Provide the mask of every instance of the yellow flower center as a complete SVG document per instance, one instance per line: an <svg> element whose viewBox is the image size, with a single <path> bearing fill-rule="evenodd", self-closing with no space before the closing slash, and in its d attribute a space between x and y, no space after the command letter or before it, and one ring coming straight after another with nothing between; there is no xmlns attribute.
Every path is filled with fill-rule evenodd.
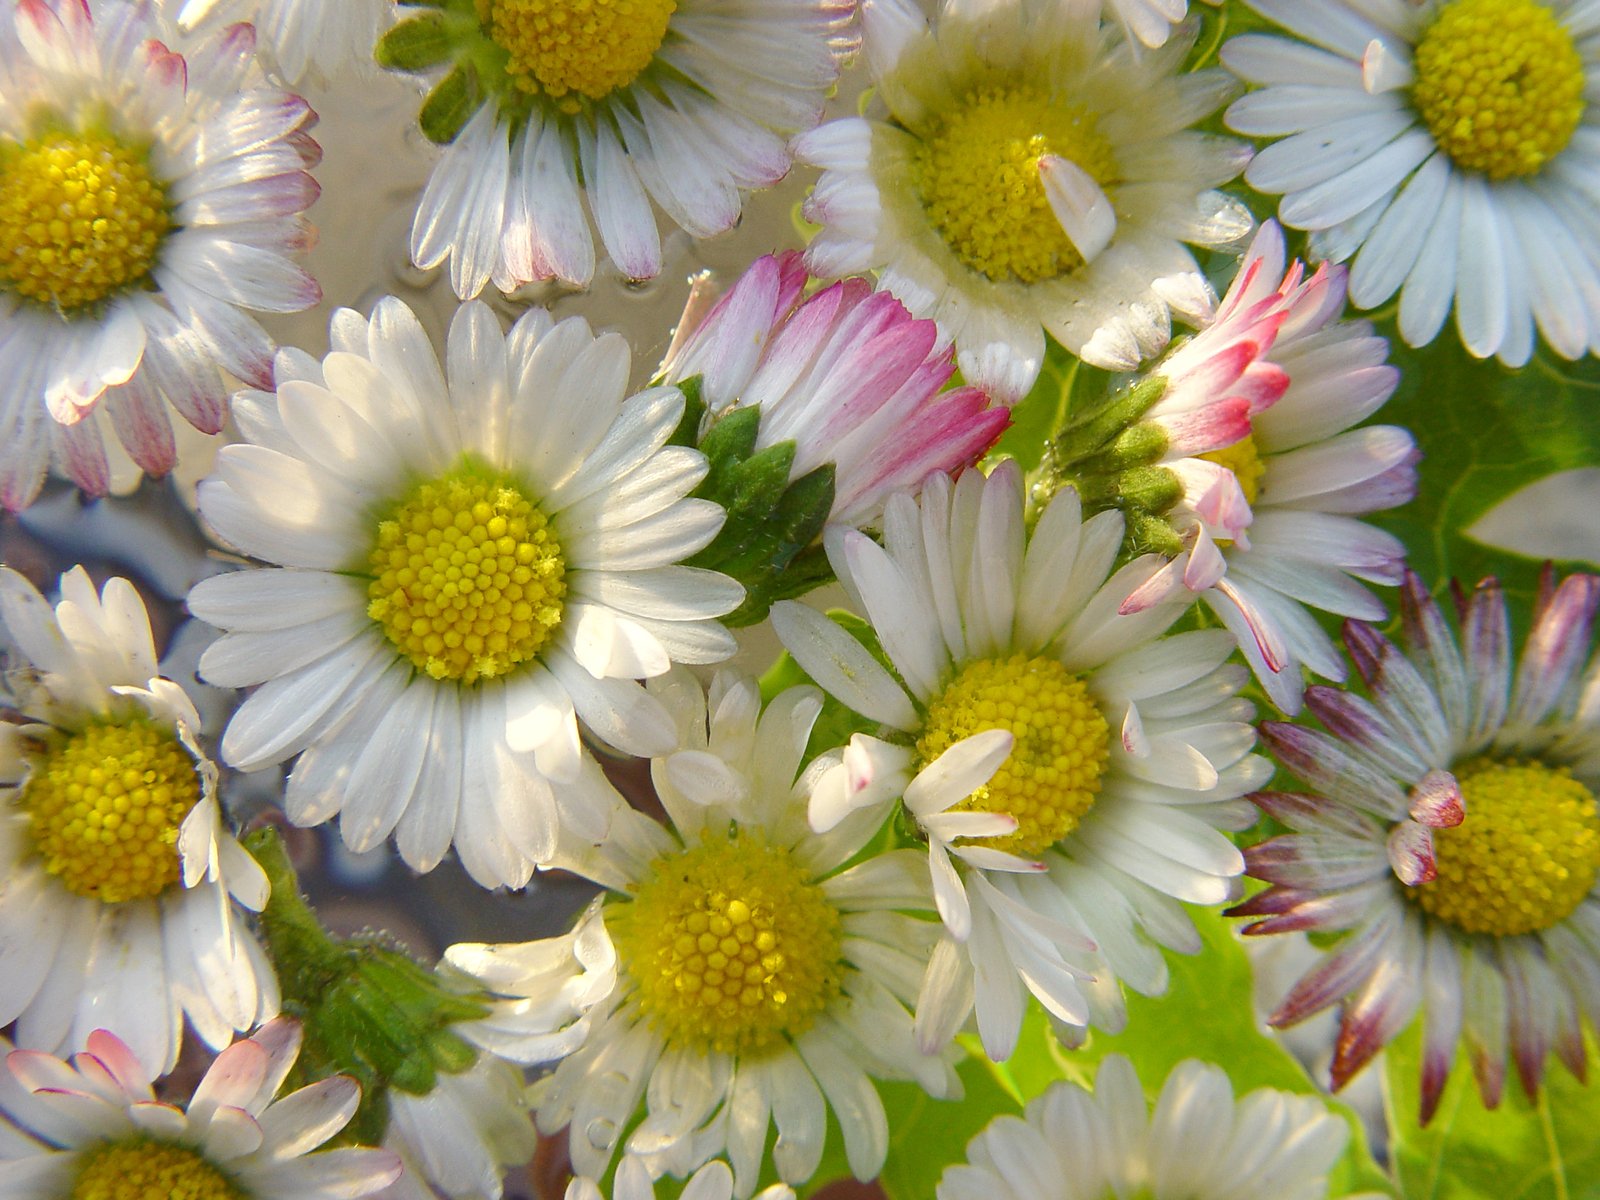
<svg viewBox="0 0 1600 1200"><path fill-rule="evenodd" d="M1004 659L981 659L968 663L928 708L926 722L916 748L924 766L960 740L989 729L1008 729L1015 739L1012 753L993 777L956 808L964 810L1009 813L1019 822L1016 833L984 841L995 848L1024 856L1034 856L1071 833L1094 804L1109 759L1108 724L1083 683L1055 659L1017 655Z"/></svg>
<svg viewBox="0 0 1600 1200"><path fill-rule="evenodd" d="M576 112L583 106L580 97L598 101L633 82L653 60L663 40L676 5L675 0L476 0L478 17L493 40L509 54L508 74L521 91L549 96L567 111Z"/></svg>
<svg viewBox="0 0 1600 1200"><path fill-rule="evenodd" d="M637 990L642 1010L669 1042L685 1043L703 1052L756 1053L805 1031L840 990L842 971L840 914L784 848L770 845L758 834L746 832L729 840L713 836L678 855L660 859L629 901L607 907L607 921L624 968Z"/></svg>
<svg viewBox="0 0 1600 1200"><path fill-rule="evenodd" d="M545 514L514 479L466 458L459 466L439 478L418 483L379 522L376 540L368 560L368 614L402 654L433 679L451 679L466 683L505 674L538 654L562 619L566 560Z"/></svg>
<svg viewBox="0 0 1600 1200"><path fill-rule="evenodd" d="M1235 477L1247 502L1252 505L1256 503L1266 468L1260 457L1258 448L1252 435L1246 435L1243 439L1219 450L1199 455L1201 459L1215 463L1231 471Z"/></svg>
<svg viewBox="0 0 1600 1200"><path fill-rule="evenodd" d="M68 1200L243 1200L246 1194L199 1153L181 1146L137 1138L92 1149L81 1157L77 1176Z"/></svg>
<svg viewBox="0 0 1600 1200"><path fill-rule="evenodd" d="M166 189L151 173L147 153L102 133L67 134L55 132L20 145L0 147L0 282L30 300L69 312L98 302L145 279L171 226Z"/></svg>
<svg viewBox="0 0 1600 1200"><path fill-rule="evenodd" d="M1551 767L1540 763L1478 759L1456 770L1468 815L1460 826L1433 830L1437 879L1407 891L1425 911L1467 933L1510 936L1544 931L1567 918L1593 889L1600 871L1600 819L1594 795L1564 767Z"/></svg>
<svg viewBox="0 0 1600 1200"><path fill-rule="evenodd" d="M1039 91L1025 87L982 91L946 118L917 148L913 164L914 179L930 221L963 263L997 282L1013 277L1028 284L1071 272L1084 264L1052 211L1037 169L1040 159L1049 154L1070 160L1104 186L1117 171L1109 142L1099 133L1093 114L1083 107L1052 101Z"/></svg>
<svg viewBox="0 0 1600 1200"><path fill-rule="evenodd" d="M1443 7L1424 31L1415 49L1413 100L1429 131L1457 166L1496 180L1535 173L1567 146L1585 111L1583 62L1572 36L1548 6L1538 0L1454 0Z"/></svg>
<svg viewBox="0 0 1600 1200"><path fill-rule="evenodd" d="M176 847L180 825L203 794L193 759L172 734L144 719L124 723L98 722L63 737L36 759L20 795L20 806L29 816L32 839L45 868L73 893L109 904L156 896L178 881L180 865Z"/></svg>

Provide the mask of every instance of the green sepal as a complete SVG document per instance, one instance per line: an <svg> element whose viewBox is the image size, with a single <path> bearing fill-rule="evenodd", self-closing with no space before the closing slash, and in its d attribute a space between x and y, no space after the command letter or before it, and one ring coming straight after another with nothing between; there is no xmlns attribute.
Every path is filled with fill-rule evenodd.
<svg viewBox="0 0 1600 1200"><path fill-rule="evenodd" d="M424 135L435 144L447 144L453 141L485 100L475 72L466 67L457 66L427 94L419 113L418 123Z"/></svg>
<svg viewBox="0 0 1600 1200"><path fill-rule="evenodd" d="M735 628L762 621L774 601L799 596L834 577L821 547L814 544L826 521L834 499L834 467L826 463L790 483L796 447L791 440L756 451L760 417L759 407L733 409L715 422L698 442L708 461L708 474L692 495L718 503L727 512L725 523L712 543L688 561L689 565L717 570L741 582L747 593L744 603L722 620Z"/></svg>
<svg viewBox="0 0 1600 1200"><path fill-rule="evenodd" d="M276 828L266 827L247 835L243 844L265 871L271 884L271 896L260 918L262 938L279 980L283 1012L303 1023L303 1043L293 1079L298 1087L339 1073L354 1077L362 1086L361 1107L343 1135L349 1142L380 1145L388 1122L388 1092L392 1088L419 1096L433 1090L438 1074L465 1072L477 1059L477 1051L450 1028L456 1023L481 1018L490 1010L475 997L449 989L437 976L374 937L334 938L322 927L299 890L298 881Z"/></svg>
<svg viewBox="0 0 1600 1200"><path fill-rule="evenodd" d="M694 376L675 385L682 394L685 402L683 415L666 444L694 448L698 446L700 429L706 412L706 406L701 396L701 376Z"/></svg>
<svg viewBox="0 0 1600 1200"><path fill-rule="evenodd" d="M441 11L431 11L404 20L390 28L378 41L374 50L374 58L382 68L403 72L421 72L442 64L451 58L456 40L452 18Z"/></svg>

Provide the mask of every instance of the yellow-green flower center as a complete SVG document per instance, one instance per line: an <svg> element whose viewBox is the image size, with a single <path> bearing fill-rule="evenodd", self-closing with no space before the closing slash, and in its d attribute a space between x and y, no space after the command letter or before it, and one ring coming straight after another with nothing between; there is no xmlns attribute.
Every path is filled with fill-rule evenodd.
<svg viewBox="0 0 1600 1200"><path fill-rule="evenodd" d="M478 16L491 38L509 54L508 72L515 85L524 92L548 96L570 112L582 107L581 97L596 101L633 82L653 60L663 40L676 5L674 0L476 0Z"/></svg>
<svg viewBox="0 0 1600 1200"><path fill-rule="evenodd" d="M1219 450L1200 455L1201 459L1215 463L1231 471L1235 477L1247 502L1252 505L1256 504L1260 491L1260 485L1266 471L1265 463L1261 459L1258 448L1252 435L1246 435L1243 439Z"/></svg>
<svg viewBox="0 0 1600 1200"><path fill-rule="evenodd" d="M804 1032L840 990L842 970L840 914L785 848L768 844L759 834L745 832L731 840L713 836L678 855L660 859L629 901L608 906L605 916L624 969L635 986L642 1010L669 1042L685 1044L704 1052L755 1053Z"/></svg>
<svg viewBox="0 0 1600 1200"><path fill-rule="evenodd" d="M1423 31L1415 50L1413 101L1432 135L1457 166L1496 180L1535 173L1567 146L1585 111L1583 62L1572 35L1549 7L1537 0L1450 0Z"/></svg>
<svg viewBox="0 0 1600 1200"><path fill-rule="evenodd" d="M193 758L171 733L144 719L124 723L98 722L58 739L33 761L19 803L28 816L34 845L45 868L75 894L110 904L158 895L178 881L180 868L176 845L181 824L203 794Z"/></svg>
<svg viewBox="0 0 1600 1200"><path fill-rule="evenodd" d="M979 659L966 665L931 704L916 748L923 766L956 743L983 730L1006 729L1014 735L1014 750L994 776L956 808L965 810L1009 813L1019 822L1017 831L1005 837L985 840L995 848L1026 856L1036 855L1072 832L1094 804L1109 759L1108 724L1082 681L1052 658L1018 655L1005 659Z"/></svg>
<svg viewBox="0 0 1600 1200"><path fill-rule="evenodd" d="M19 144L0 147L0 283L26 298L68 312L96 303L145 279L172 224L164 185L152 174L147 153L104 133L53 133Z"/></svg>
<svg viewBox="0 0 1600 1200"><path fill-rule="evenodd" d="M1600 819L1594 795L1565 768L1534 762L1478 760L1456 770L1467 813L1461 825L1432 831L1438 878L1407 891L1426 912L1468 933L1507 936L1533 933L1553 927L1570 915L1594 887L1600 871Z"/></svg>
<svg viewBox="0 0 1600 1200"><path fill-rule="evenodd" d="M1084 264L1051 209L1038 170L1040 158L1050 154L1072 161L1103 186L1111 181L1116 171L1110 143L1099 133L1093 113L1082 107L1054 101L1030 87L985 90L970 97L965 106L945 117L917 147L913 162L914 180L929 219L961 261L995 282L1012 278L1031 283L1069 273Z"/></svg>
<svg viewBox="0 0 1600 1200"><path fill-rule="evenodd" d="M377 536L367 562L369 614L396 648L430 677L467 683L506 674L538 654L560 622L566 589L564 553L546 516L515 479L466 458L458 467L438 478L417 483L378 523Z"/></svg>
<svg viewBox="0 0 1600 1200"><path fill-rule="evenodd" d="M68 1200L242 1200L247 1194L196 1151L178 1145L137 1138L98 1147L83 1154Z"/></svg>

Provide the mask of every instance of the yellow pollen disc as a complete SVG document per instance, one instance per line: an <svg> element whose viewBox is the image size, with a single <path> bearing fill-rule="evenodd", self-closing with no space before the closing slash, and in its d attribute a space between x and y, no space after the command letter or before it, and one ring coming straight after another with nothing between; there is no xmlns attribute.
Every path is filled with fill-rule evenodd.
<svg viewBox="0 0 1600 1200"><path fill-rule="evenodd" d="M71 135L56 132L20 145L0 146L0 247L0 283L30 300L68 311L94 304L145 279L153 265L159 248L171 226L165 188L151 173L147 154L99 132Z"/></svg>
<svg viewBox="0 0 1600 1200"><path fill-rule="evenodd" d="M1260 491L1260 485L1266 469L1252 435L1247 435L1240 441L1216 451L1199 455L1201 459L1212 462L1224 467L1233 473L1247 502L1252 505L1256 504Z"/></svg>
<svg viewBox="0 0 1600 1200"><path fill-rule="evenodd" d="M376 541L368 559L368 613L397 649L430 677L468 683L505 674L537 655L560 622L566 589L564 556L546 516L515 480L467 459L443 477L418 483L379 522Z"/></svg>
<svg viewBox="0 0 1600 1200"><path fill-rule="evenodd" d="M1460 826L1433 830L1437 879L1406 891L1429 914L1467 933L1512 936L1547 930L1569 916L1593 889L1600 872L1600 819L1594 795L1564 767L1551 767L1540 763L1478 759L1456 770L1468 815Z"/></svg>
<svg viewBox="0 0 1600 1200"><path fill-rule="evenodd" d="M109 903L156 896L178 881L180 866L176 845L181 824L203 794L193 759L172 734L142 719L124 724L98 723L66 736L34 760L19 802L29 817L33 842L46 870L75 894Z"/></svg>
<svg viewBox="0 0 1600 1200"><path fill-rule="evenodd" d="M1025 856L1036 855L1072 832L1094 804L1109 757L1108 724L1083 683L1055 659L1018 655L1005 659L982 659L969 662L929 706L924 729L916 745L921 765L926 765L963 738L991 729L1008 729L1016 740L1011 754L989 783L975 792L957 809L1009 813L1020 823L1015 834L983 841L997 849Z"/></svg>
<svg viewBox="0 0 1600 1200"><path fill-rule="evenodd" d="M1086 108L1048 100L1045 94L1025 88L982 91L946 118L917 147L913 161L914 179L930 221L963 263L996 282L1011 278L1031 283L1069 273L1084 264L1051 209L1037 169L1041 158L1050 154L1073 161L1104 187L1117 171L1109 142L1098 132L1094 116Z"/></svg>
<svg viewBox="0 0 1600 1200"><path fill-rule="evenodd" d="M546 95L573 113L582 107L581 97L596 101L633 82L653 60L663 40L676 5L675 0L476 0L478 16L491 38L510 55L507 70L515 85L525 93Z"/></svg>
<svg viewBox="0 0 1600 1200"><path fill-rule="evenodd" d="M1415 49L1413 101L1433 137L1458 166L1496 180L1536 173L1568 144L1585 111L1583 62L1572 36L1549 7L1538 0L1450 0L1425 29Z"/></svg>
<svg viewBox="0 0 1600 1200"><path fill-rule="evenodd" d="M729 841L713 836L678 855L660 859L629 901L607 907L607 923L625 970L636 986L642 1010L670 1043L687 1044L703 1052L755 1053L804 1032L840 989L842 973L840 914L784 848L769 845L759 834L747 832Z"/></svg>
<svg viewBox="0 0 1600 1200"><path fill-rule="evenodd" d="M244 1200L246 1193L197 1152L181 1146L139 1138L105 1145L83 1154L69 1200Z"/></svg>

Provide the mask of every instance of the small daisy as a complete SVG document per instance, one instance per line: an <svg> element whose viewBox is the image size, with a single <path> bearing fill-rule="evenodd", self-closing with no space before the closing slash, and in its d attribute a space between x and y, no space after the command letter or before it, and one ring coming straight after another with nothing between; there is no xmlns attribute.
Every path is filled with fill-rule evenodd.
<svg viewBox="0 0 1600 1200"><path fill-rule="evenodd" d="M0 1084L0 1112L30 1137L31 1148L5 1158L6 1189L16 1195L90 1197L183 1197L187 1200L349 1200L374 1194L398 1176L401 1162L389 1151L354 1146L317 1150L348 1124L360 1101L360 1086L348 1076L335 1076L275 1100L294 1063L299 1049L299 1026L280 1018L224 1050L210 1066L186 1109L156 1098L153 1074L121 1040L103 1029L89 1035L86 1051L66 1061L37 1051L11 1051Z"/></svg>
<svg viewBox="0 0 1600 1200"><path fill-rule="evenodd" d="M1353 255L1349 297L1360 308L1378 307L1399 291L1399 329L1409 345L1430 343L1453 307L1461 340L1472 354L1520 366L1533 354L1535 325L1554 351L1570 360L1600 348L1600 234L1592 182L1600 157L1600 9L1582 0L1323 0L1246 0L1247 4L1305 42L1256 33L1228 42L1222 60L1240 77L1261 87L1229 108L1226 121L1236 132L1279 140L1257 154L1244 177L1254 188L1282 195L1278 215L1291 227L1311 230L1317 254L1339 262Z"/></svg>
<svg viewBox="0 0 1600 1200"><path fill-rule="evenodd" d="M911 0L866 0L862 10L866 51L886 120L837 120L795 140L796 157L824 169L805 213L823 227L805 252L812 270L829 277L872 271L917 316L934 318L955 348L964 379L1009 404L1024 396L1040 373L1046 330L1070 352L1101 368L1127 371L1166 346L1172 311L1194 320L1208 313L1215 299L1184 242L1213 246L1241 238L1251 227L1247 212L1212 188L1234 178L1249 157L1243 145L1189 129L1231 96L1234 82L1221 70L1176 73L1194 38L1192 28L1143 55L1101 27L1096 6L1015 0L973 7L948 3L931 27Z"/></svg>
<svg viewBox="0 0 1600 1200"><path fill-rule="evenodd" d="M316 117L301 97L263 87L250 75L256 36L247 24L222 29L186 59L158 41L162 28L150 7L118 0L23 0L0 9L0 244L7 248L0 265L0 505L15 511L32 503L52 462L90 496L106 495L112 481L102 435L114 431L138 467L155 476L171 472L177 456L167 405L203 432L218 433L227 418L227 389L219 367L253 386L270 386L272 347L264 330L244 310L291 312L310 307L321 297L316 282L290 259L310 242L303 212L319 194L308 171L321 153L306 132Z"/></svg>
<svg viewBox="0 0 1600 1200"><path fill-rule="evenodd" d="M543 0L439 0L441 10L398 25L379 50L380 61L399 70L424 69L450 59L455 69L431 93L419 117L425 135L449 144L421 198L412 229L411 258L425 269L449 259L451 284L459 298L475 297L490 280L506 292L528 281L558 279L581 287L591 282L596 260L591 217L604 251L629 279L652 278L662 269L662 248L652 201L692 237L709 237L731 228L740 216L743 192L770 187L786 174L791 160L785 139L816 124L837 77L853 6L849 0L598 0L579 9ZM428 46L420 62L405 49L412 44Z"/></svg>
<svg viewBox="0 0 1600 1200"><path fill-rule="evenodd" d="M163 0L169 10L175 8L180 28L189 31L228 21L251 21L261 38L259 52L281 78L294 86L310 75L332 81L349 69L373 66L373 49L393 7L389 0L179 0Z"/></svg>
<svg viewBox="0 0 1600 1200"><path fill-rule="evenodd" d="M1460 1041L1466 1041L1486 1106L1501 1099L1508 1048L1528 1095L1536 1093L1551 1049L1581 1078L1586 1063L1582 1023L1600 1015L1600 819L1594 790L1600 782L1600 659L1590 659L1600 577L1580 574L1544 586L1520 665L1513 670L1507 614L1498 583L1488 579L1460 603L1460 640L1417 578L1408 574L1401 599L1406 641L1400 648L1365 624L1347 622L1345 640L1371 699L1324 687L1309 688L1306 703L1328 731L1268 722L1261 730L1280 762L1320 794L1258 793L1254 801L1292 831L1247 850L1248 872L1273 885L1231 911L1259 919L1244 932L1318 931L1326 951L1270 1018L1285 1026L1338 1003L1343 1008L1331 1074L1337 1089L1423 1012L1422 1120L1432 1117Z"/></svg>
<svg viewBox="0 0 1600 1200"><path fill-rule="evenodd" d="M228 631L201 659L201 673L218 686L260 686L235 713L221 743L224 760L253 771L300 754L284 799L291 820L309 826L338 814L345 843L361 851L396 833L400 855L417 870L432 870L453 841L464 866L483 886L521 886L552 853L558 822L582 837L601 838L618 799L579 740L579 725L628 754L662 753L673 744L670 718L635 680L664 673L673 662L706 663L729 657L735 642L714 618L738 606L744 592L726 576L678 565L714 537L725 517L718 505L685 497L708 469L697 450L665 445L683 415L682 393L662 386L627 397L631 353L622 338L532 308L506 333L489 309L476 301L460 307L451 325L444 371L412 310L386 297L368 320L346 309L332 318L332 351L321 364L295 351L279 355L276 393L242 393L235 404L244 443L225 447L199 493L201 515L224 542L277 567L214 576L189 596L193 614Z"/></svg>
<svg viewBox="0 0 1600 1200"><path fill-rule="evenodd" d="M147 615L137 592L125 579L110 579L99 596L81 566L63 575L55 611L24 578L0 568L0 606L10 697L0 696L0 853L0 1026L15 1022L18 1042L39 1050L80 1049L95 1028L112 1028L158 1071L169 1071L177 1059L185 1017L205 1043L217 1048L278 1011L278 984L239 907L259 912L269 893L265 875L224 826L215 793L217 770L199 748L200 720L189 698L176 684L160 677Z"/></svg>
<svg viewBox="0 0 1600 1200"><path fill-rule="evenodd" d="M761 406L758 450L791 438L797 445L791 480L831 461L836 469L831 521L858 526L876 520L889 493L917 487L930 473L956 471L977 461L1010 423L1006 409L990 407L988 397L972 386L940 391L955 372L952 349L939 346L934 322L912 318L900 301L859 278L844 280L805 298L809 278L798 253L760 258L693 330L680 329L661 373L668 384L700 377L700 395L714 417L736 407Z"/></svg>
<svg viewBox="0 0 1600 1200"><path fill-rule="evenodd" d="M1030 535L1024 527L1021 473L1008 461L986 479L977 471L929 480L918 503L899 495L885 509L885 549L856 531L837 535L830 546L835 569L871 622L894 674L830 620L793 601L773 607L774 630L807 673L844 704L885 727L882 739L861 738L813 799L812 819L824 828L855 807L904 793L908 809L928 834L954 943L936 961L918 1013L926 1046L955 1031L975 999L979 1030L992 1057L1006 1057L1015 1043L1028 989L1067 1024L1119 1029L1125 1017L1118 979L1146 995L1165 990L1166 962L1148 940L1192 954L1201 944L1180 903L1217 904L1228 898L1244 860L1221 830L1246 828L1255 817L1241 797L1271 775L1267 761L1251 754L1250 704L1237 696L1247 672L1226 662L1233 642L1223 630L1159 636L1187 606L1179 600L1124 617L1117 608L1159 565L1152 555L1110 572L1122 541L1122 516L1108 511L1082 523L1076 491L1059 490ZM1015 819L1010 835L940 832L933 818L966 783L975 784L966 809ZM985 785L992 746L972 736L995 728L1011 732L1016 746ZM937 842L964 835L991 853L941 862ZM963 880L972 903L969 930L954 892Z"/></svg>
<svg viewBox="0 0 1600 1200"><path fill-rule="evenodd" d="M1105 1197L1139 1196L1155 1200L1325 1200L1329 1173L1342 1154L1349 1127L1315 1098L1262 1087L1237 1100L1223 1068L1191 1058L1178 1064L1167 1077L1152 1113L1130 1061L1112 1054L1100 1063L1092 1095L1076 1084L1061 1081L1028 1104L1022 1116L1001 1115L968 1145L968 1163L947 1168L937 1186L936 1200L991 1200L995 1198L1048 1195L1057 1200L1101 1200Z"/></svg>
<svg viewBox="0 0 1600 1200"><path fill-rule="evenodd" d="M538 1126L550 1134L570 1126L570 1151L577 1174L599 1179L617 1148L647 1160L650 1174L687 1174L715 1157L729 1157L740 1197L753 1192L766 1152L769 1124L778 1127L771 1157L780 1178L791 1185L808 1181L821 1159L830 1108L839 1120L850 1170L863 1180L877 1175L888 1148L888 1125L873 1079L912 1079L936 1096L949 1095L957 1083L943 1057L924 1055L914 1042L910 1007L938 926L902 912L927 906L929 887L921 856L910 850L882 852L844 868L878 833L884 813L861 812L824 836L811 833L806 817L808 791L827 759L802 771L804 749L822 700L814 688L790 688L762 709L754 680L719 675L708 696L685 671L650 683L686 734L680 751L654 760L652 773L671 823L665 828L629 809L617 815L609 840L561 862L609 888L567 937L513 946L457 945L445 960L505 999L486 1020L460 1029L492 1052L524 1062L561 1060L536 1090Z"/></svg>
<svg viewBox="0 0 1600 1200"><path fill-rule="evenodd" d="M1333 681L1345 679L1344 661L1310 609L1366 621L1382 621L1388 610L1363 584L1398 585L1406 551L1400 540L1357 519L1408 502L1415 493L1418 453L1411 433L1395 426L1352 428L1382 407L1399 383L1399 371L1387 363L1388 343L1366 321L1344 321L1345 270L1325 264L1307 279L1299 262L1287 266L1282 229L1268 221L1257 234L1214 321L1153 370L1179 379L1147 417L1174 432L1167 465L1181 477L1186 495L1168 519L1187 532L1185 552L1147 586L1150 593L1181 583L1197 593L1237 637L1242 652L1275 704L1290 715L1299 712L1306 668ZM1250 362L1241 379L1219 387L1219 358ZM1181 417L1164 414L1169 403L1186 410Z"/></svg>

